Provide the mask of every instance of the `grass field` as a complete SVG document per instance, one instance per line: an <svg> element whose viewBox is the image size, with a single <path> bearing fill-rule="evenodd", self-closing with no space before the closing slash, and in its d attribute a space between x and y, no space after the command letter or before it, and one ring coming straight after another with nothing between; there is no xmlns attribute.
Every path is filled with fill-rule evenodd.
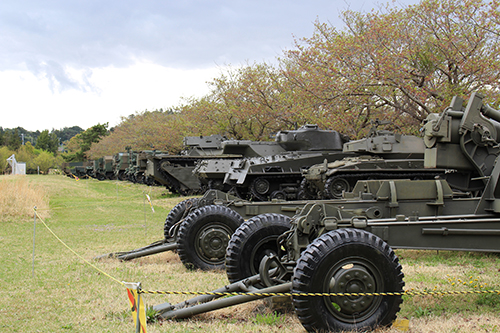
<svg viewBox="0 0 500 333"><path fill-rule="evenodd" d="M93 257L107 253L140 247L162 238L164 220L170 209L184 198L170 196L163 188L153 188L124 182L87 180L76 181L67 177L55 176L0 176L0 241L3 251L1 259L0 280L5 289L0 296L0 327L3 332L135 332L125 288L117 281L141 282L143 288L149 290L208 291L227 284L224 272L187 271L175 253L163 253L126 262L109 259L94 261ZM405 274L406 288L422 291L443 290L476 290L500 289L500 258L493 254L398 250ZM409 319L409 332L500 332L500 296L495 294L456 296L423 296L405 297L399 317ZM148 332L201 332L210 331L233 332L304 332L303 328L293 312L275 313L262 300L179 321L156 322L148 325ZM143 295L147 305L183 301L187 296ZM62 244L37 220L35 246L33 246L34 224L32 209L35 205L42 219L66 245ZM110 278L86 263L66 247L73 249L77 254L114 278ZM145 199L145 193L150 194L155 210L154 214ZM375 332L399 332L403 329L379 329Z"/></svg>

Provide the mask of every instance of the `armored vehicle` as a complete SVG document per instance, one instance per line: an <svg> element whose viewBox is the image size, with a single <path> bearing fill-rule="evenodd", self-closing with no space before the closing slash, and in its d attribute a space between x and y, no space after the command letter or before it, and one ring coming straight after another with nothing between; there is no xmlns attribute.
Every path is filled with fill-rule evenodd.
<svg viewBox="0 0 500 333"><path fill-rule="evenodd" d="M277 198L286 200L324 198L338 198L344 190L348 191L353 184L359 179L366 177L380 177L385 176L383 169L387 173L395 173L405 178L413 174L416 177L433 177L435 173L429 174L424 168L423 163L424 145L422 139L414 136L406 136L387 131L379 131L375 129L383 122L376 121L368 137L362 140L352 141L343 140L341 136L334 138L321 137L318 146L311 145L306 149L294 152L258 159L245 159L233 164L231 168L225 177L225 183L236 186L240 191L249 193L250 198L263 201ZM344 179L328 182L327 190L330 196L317 196L323 185L324 172L319 174L319 181L315 182L311 179L303 180L303 175L316 175L318 170L323 170L325 165L337 168L347 165L352 166L354 161L358 162L351 173L357 175L349 178L349 182ZM283 137L282 142L287 143L291 141L289 137ZM369 170L378 172L370 175L366 174ZM391 163L384 159L392 159Z"/></svg>
<svg viewBox="0 0 500 333"><path fill-rule="evenodd" d="M271 293L292 293L293 305L302 324L309 331L364 331L391 324L399 311L404 287L402 268L392 248L500 252L500 165L497 161L500 153L500 112L484 105L480 94L473 94L464 110L461 98L455 97L449 108L440 114L429 115L424 126L425 142L425 166L429 168L453 169L467 174L477 191L457 191L443 178L424 180L392 179L359 180L350 193L345 191L340 199L308 203L292 218L277 214L258 215L242 223L240 218L227 216L232 222L216 222L220 226L241 223L227 244L226 267L230 285L218 289L209 295L202 296L177 304L163 303L152 308L163 318L181 318L266 297ZM198 208L189 215L180 226L197 216L209 221L210 211L215 212L220 204ZM236 296L220 298L234 292L242 293Z"/></svg>
<svg viewBox="0 0 500 333"><path fill-rule="evenodd" d="M218 171L222 165L222 169L227 169L227 161L246 156L265 156L278 153L284 151L283 147L277 143L273 142L256 142L248 140L229 140L219 135L201 137L186 137L183 142L187 148L179 155L170 155L166 154L149 157L146 174L164 185L170 190L175 193L179 193L183 195L203 193L207 188L222 189L223 174ZM196 164L207 165L211 166L209 173L203 173L201 180L192 174ZM205 176L214 174L218 175L212 178L206 178Z"/></svg>
<svg viewBox="0 0 500 333"><path fill-rule="evenodd" d="M126 174L126 170L129 166L130 153L126 152L122 152L115 155L114 154L113 160L114 178L122 181L127 179Z"/></svg>
<svg viewBox="0 0 500 333"><path fill-rule="evenodd" d="M454 188L463 191L469 191L475 189L469 181L470 177L453 169L430 169L425 167L423 158L424 148L424 141L420 138L414 136L397 134L391 131L383 130L377 130L379 126L387 123L376 120L373 125L367 137L361 140L351 141L344 144L344 152L355 152L361 155L331 162L324 161L303 171L303 179L301 185L301 192L304 199L333 199L341 197L343 191L349 192L354 186L358 180L367 179L384 179L388 178L397 179L407 178L412 179L430 179L441 174L448 173L447 179Z"/></svg>
<svg viewBox="0 0 500 333"><path fill-rule="evenodd" d="M222 142L222 155L227 157L220 160L219 158L199 160L194 168L193 173L199 180L201 185L209 189L228 191L232 190L232 186L228 184L224 184L224 178L227 172L234 163L245 157L260 157L274 155L287 151L277 142L241 140L227 140ZM234 158L227 158L230 154Z"/></svg>
<svg viewBox="0 0 500 333"><path fill-rule="evenodd" d="M63 163L62 167L64 174L71 177L74 176L79 177L79 178L92 176L93 172L93 161L86 161L82 162L75 162Z"/></svg>
<svg viewBox="0 0 500 333"><path fill-rule="evenodd" d="M185 149L178 155L160 154L156 154L149 156L145 173L147 177L151 177L158 182L163 185L173 193L178 193L184 195L193 194L197 194L203 191L197 178L193 176L192 172L198 160L206 158L214 158L214 156L221 156L222 152L221 142L226 138L220 135L212 135L210 136L202 136L184 137L184 143Z"/></svg>
<svg viewBox="0 0 500 333"><path fill-rule="evenodd" d="M135 177L135 175L137 168L137 160L138 152L136 151L130 150L128 151L129 155L129 159L127 168L125 170L124 175L125 179L126 179L134 183L138 183Z"/></svg>
<svg viewBox="0 0 500 333"><path fill-rule="evenodd" d="M106 179L111 180L115 179L113 164L114 157L112 156L104 156L94 161L94 165L93 169L94 177L98 179L99 180L104 180Z"/></svg>
<svg viewBox="0 0 500 333"><path fill-rule="evenodd" d="M197 176L210 184L216 184L217 186L208 185L209 189L230 190L243 198L265 201L269 199L296 200L301 178L301 170L313 164L321 162L326 158L341 158L342 144L349 139L335 131L327 130L320 130L317 125L305 125L296 130L278 132L274 143L268 151L260 151L258 155L247 153L241 158L222 161L214 160L204 161L198 164L194 171Z"/></svg>

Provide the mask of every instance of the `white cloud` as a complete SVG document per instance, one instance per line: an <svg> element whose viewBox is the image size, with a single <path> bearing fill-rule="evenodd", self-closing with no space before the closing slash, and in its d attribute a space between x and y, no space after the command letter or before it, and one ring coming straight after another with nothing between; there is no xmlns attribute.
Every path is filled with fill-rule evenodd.
<svg viewBox="0 0 500 333"><path fill-rule="evenodd" d="M169 68L146 62L138 62L127 68L106 67L82 70L71 68L64 68L67 74L75 84L88 87L90 89L50 89L54 82L45 76L38 77L28 71L0 71L0 87L3 96L0 100L0 110L2 110L2 120L0 126L7 128L22 127L28 130L58 129L77 125L85 129L96 124L109 122L110 126L118 125L121 116L127 116L138 111L166 108L178 105L181 101L181 97L201 97L209 92L207 82L218 76L221 69L215 66L207 69L186 70Z"/></svg>

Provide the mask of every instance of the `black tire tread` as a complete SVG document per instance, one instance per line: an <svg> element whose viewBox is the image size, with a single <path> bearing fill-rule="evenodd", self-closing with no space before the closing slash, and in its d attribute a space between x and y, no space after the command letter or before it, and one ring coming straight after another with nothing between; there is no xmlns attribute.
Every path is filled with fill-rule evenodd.
<svg viewBox="0 0 500 333"><path fill-rule="evenodd" d="M164 237L169 239L169 232L172 226L181 220L185 213L187 206L188 208L191 202L192 207L197 207L199 199L197 198L190 198L182 201L175 205L168 214L164 223Z"/></svg>
<svg viewBox="0 0 500 333"><path fill-rule="evenodd" d="M180 225L178 233L178 247L177 251L182 262L186 268L191 269L211 270L216 269L224 269L224 264L218 265L210 265L204 262L197 256L195 248L195 239L196 229L202 225L215 217L222 220L229 225L235 231L244 221L240 214L229 208L219 205L210 205L198 208L191 212Z"/></svg>
<svg viewBox="0 0 500 333"><path fill-rule="evenodd" d="M226 272L229 282L233 283L248 277L244 272L249 271L242 266L250 264L248 258L242 258L242 254L245 246L251 246L253 245L246 242L257 232L271 225L288 230L290 227L290 218L283 215L272 213L268 213L255 216L240 225L231 238L228 244L226 255Z"/></svg>
<svg viewBox="0 0 500 333"><path fill-rule="evenodd" d="M357 229L339 229L321 236L308 246L301 255L294 270L294 274L292 280L292 293L301 293L308 290L308 286L314 275L315 266L317 266L318 258L324 257L332 249L350 243L358 243L362 241L376 251L380 251L388 260L393 270L396 274L395 279L398 285L397 290L385 290L388 291L402 291L404 285L402 268L397 257L389 245L377 236L366 231ZM326 324L325 319L318 315L318 309L311 308L310 297L302 296L294 296L293 299L295 310L302 324L307 331L314 332L333 329ZM381 326L386 326L391 324L395 320L396 316L399 311L402 300L401 296L383 296L386 297L397 297L395 303L383 320L376 325ZM366 327L343 327L339 330L364 330L369 329ZM375 327L368 327L372 329Z"/></svg>

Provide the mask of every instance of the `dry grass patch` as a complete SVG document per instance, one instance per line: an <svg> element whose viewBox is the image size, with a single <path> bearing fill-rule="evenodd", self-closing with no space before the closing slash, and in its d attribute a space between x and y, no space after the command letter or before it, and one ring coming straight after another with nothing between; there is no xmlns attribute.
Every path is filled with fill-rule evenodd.
<svg viewBox="0 0 500 333"><path fill-rule="evenodd" d="M0 215L4 218L11 219L14 217L33 217L33 209L36 205L38 214L44 218L49 217L49 197L47 192L44 187L30 181L24 176L0 176Z"/></svg>

